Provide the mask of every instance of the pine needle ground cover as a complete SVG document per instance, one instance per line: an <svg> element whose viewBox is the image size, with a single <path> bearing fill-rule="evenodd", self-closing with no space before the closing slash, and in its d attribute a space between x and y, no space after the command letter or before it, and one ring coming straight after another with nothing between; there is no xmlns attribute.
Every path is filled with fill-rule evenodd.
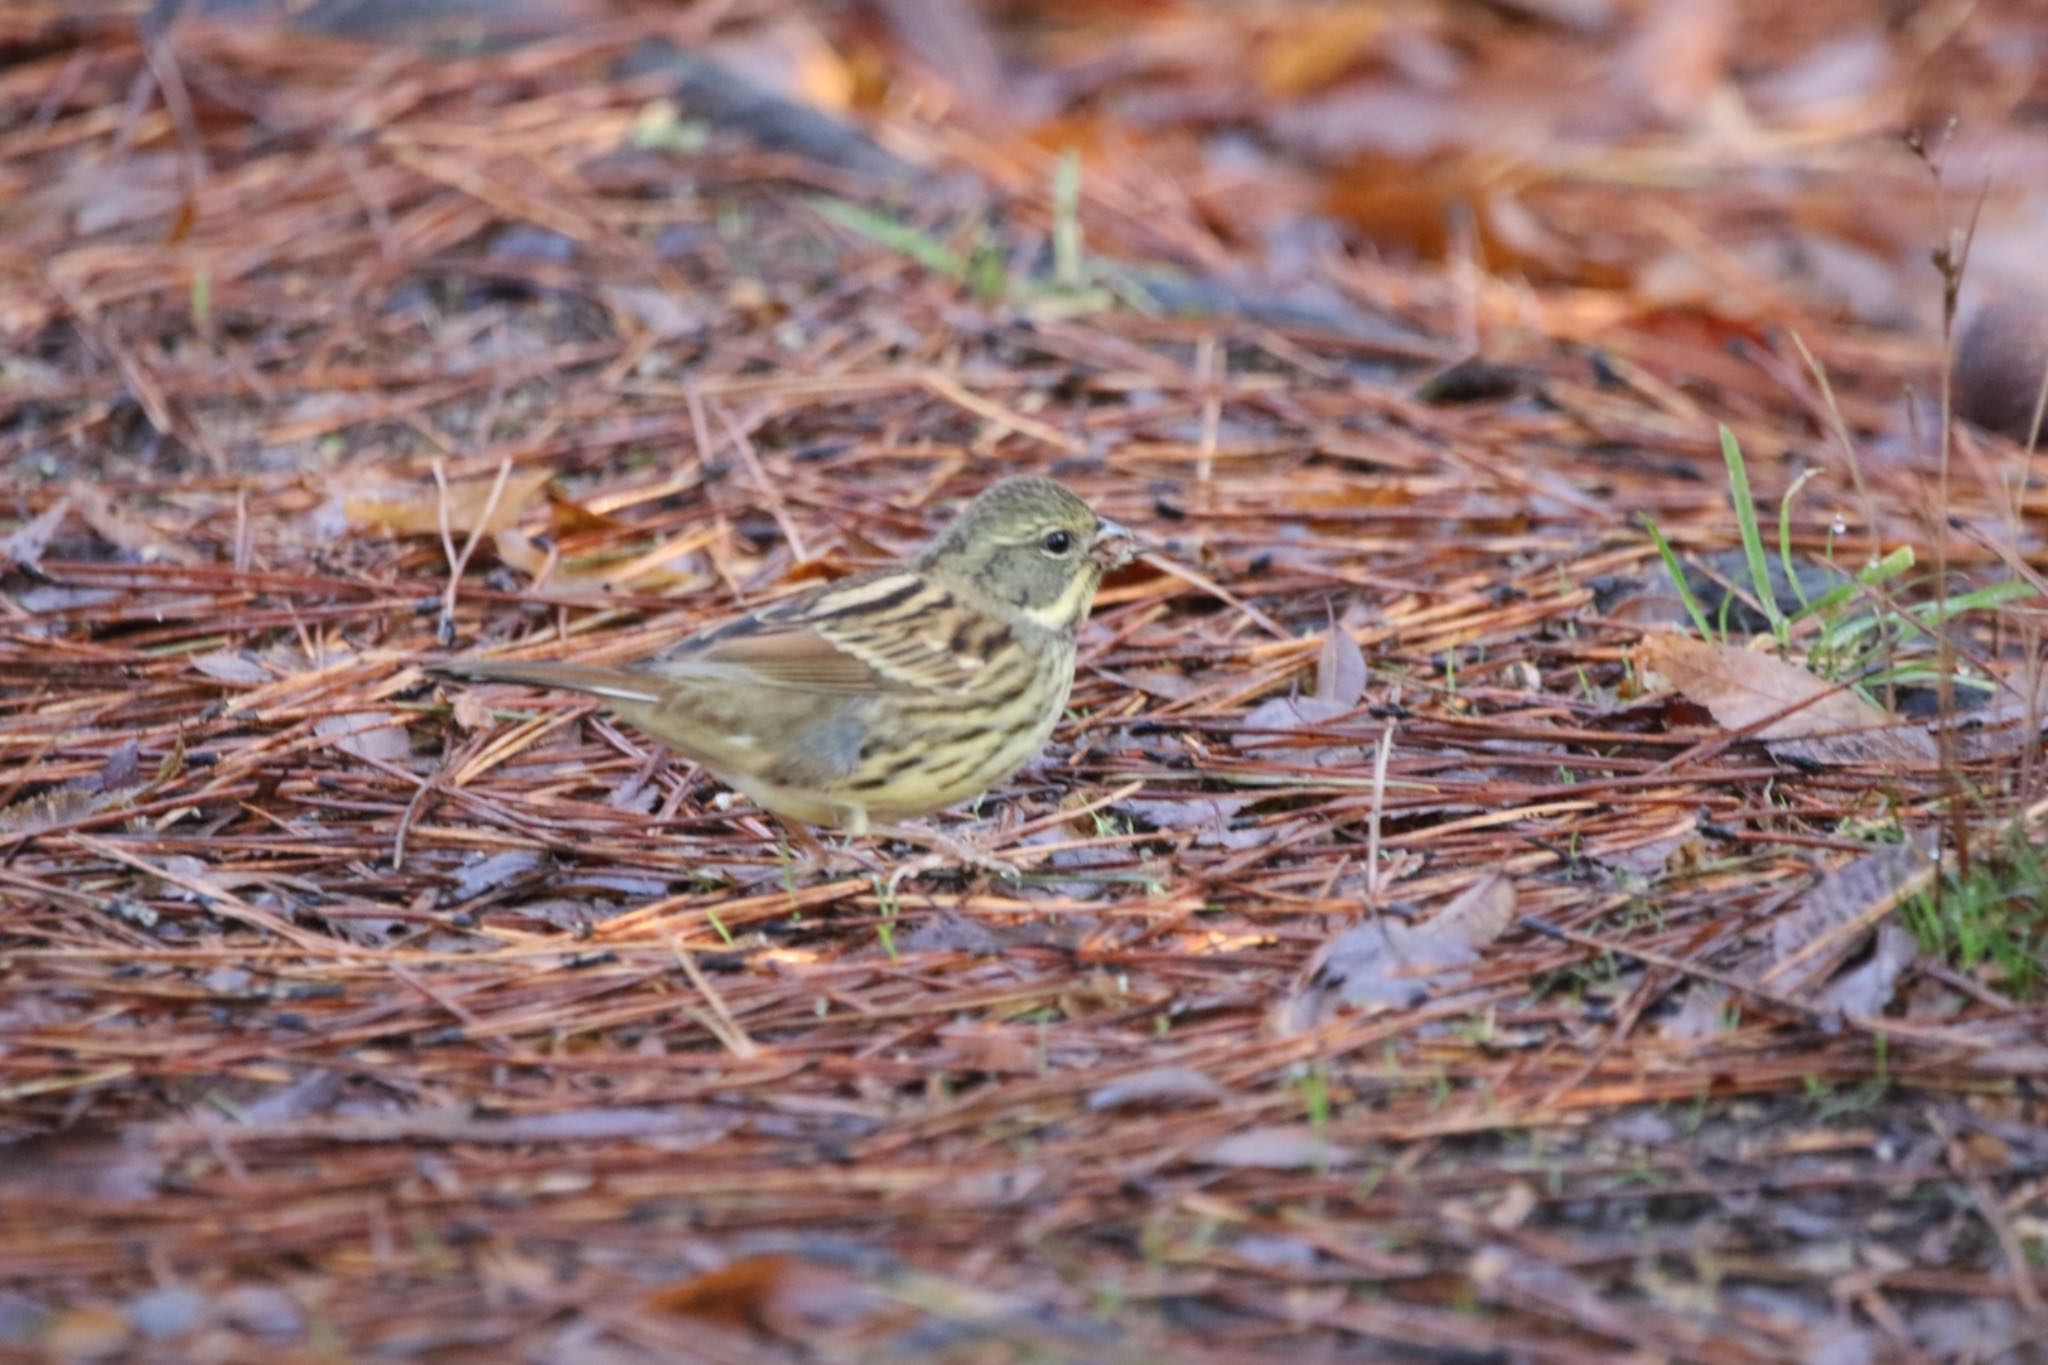
<svg viewBox="0 0 2048 1365"><path fill-rule="evenodd" d="M77 1359L1592 1360L2032 1359L2048 1320L2041 470L2028 446L2048 333L2026 303L2044 94L2007 55L2039 25L2019 3L1891 19L1858 5L1039 6L1001 11L591 4L305 8L13 5L0 28L0 1343ZM779 594L906 554L992 477L1048 472L1161 548L1104 585L1067 717L1038 763L940 825L1021 871L844 872L587 700L440 684L420 665L465 650L627 660Z"/></svg>

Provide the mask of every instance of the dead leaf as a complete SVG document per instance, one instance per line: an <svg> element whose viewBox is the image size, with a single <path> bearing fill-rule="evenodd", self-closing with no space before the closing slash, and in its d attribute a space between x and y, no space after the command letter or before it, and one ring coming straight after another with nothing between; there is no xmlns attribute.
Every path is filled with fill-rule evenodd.
<svg viewBox="0 0 2048 1365"><path fill-rule="evenodd" d="M1937 759L1936 745L1924 729L1907 723L1798 666L1755 651L1699 641L1675 632L1649 635L1636 648L1636 663L1647 674L1661 675L1673 689L1702 706L1726 729L1752 732L1773 754L1822 764L1927 763Z"/></svg>
<svg viewBox="0 0 2048 1365"><path fill-rule="evenodd" d="M1516 900L1511 882L1496 872L1479 881L1426 923L1416 927L1388 917L1356 925L1327 942L1310 961L1295 992L1278 1008L1275 1021L1283 1033L1309 1028L1343 1006L1409 1008L1428 996L1430 977L1477 960L1478 950L1498 938L1512 920Z"/></svg>
<svg viewBox="0 0 2048 1365"><path fill-rule="evenodd" d="M103 1360L124 1354L133 1343L134 1333L125 1316L111 1309L95 1306L64 1309L41 1334L39 1345L48 1353L45 1358L59 1360Z"/></svg>
<svg viewBox="0 0 2048 1365"><path fill-rule="evenodd" d="M241 685L256 685L271 681L271 675L246 651L224 649L190 657L190 662L194 668L217 681Z"/></svg>
<svg viewBox="0 0 2048 1365"><path fill-rule="evenodd" d="M809 20L794 15L748 29L743 35L723 39L708 46L707 54L728 69L746 77L760 89L825 111L849 109L854 93L854 75L832 43Z"/></svg>
<svg viewBox="0 0 2048 1365"><path fill-rule="evenodd" d="M794 1341L808 1341L814 1332L900 1311L888 1298L847 1271L787 1255L772 1254L747 1257L659 1289L649 1297L650 1307L735 1328L756 1330Z"/></svg>
<svg viewBox="0 0 2048 1365"><path fill-rule="evenodd" d="M1004 950L1009 941L981 922L949 908L917 924L900 942L905 953L963 953L976 956L992 956Z"/></svg>
<svg viewBox="0 0 2048 1365"><path fill-rule="evenodd" d="M314 732L343 752L364 760L392 763L410 759L412 742L401 718L395 713L382 713L353 713L323 717L314 723Z"/></svg>
<svg viewBox="0 0 2048 1365"><path fill-rule="evenodd" d="M17 568L34 574L39 568L41 556L70 509L70 499L60 498L42 513L17 527L0 541L0 575Z"/></svg>
<svg viewBox="0 0 2048 1365"><path fill-rule="evenodd" d="M141 780L139 744L132 736L110 753L95 781L95 788L102 793L117 792L138 785Z"/></svg>
<svg viewBox="0 0 2048 1365"><path fill-rule="evenodd" d="M1688 812L1662 831L1654 831L1646 839L1640 832L1588 841L1583 850L1586 858L1611 872L1654 882L1668 871L1675 857L1699 842L1698 816Z"/></svg>
<svg viewBox="0 0 2048 1365"><path fill-rule="evenodd" d="M532 579L544 579L537 590L543 597L625 591L650 592L694 589L713 581L701 552L669 543L648 548L572 558L551 553L542 541L510 527L496 531L493 544L500 560ZM680 538L694 547L700 537L693 533Z"/></svg>
<svg viewBox="0 0 2048 1365"><path fill-rule="evenodd" d="M1881 1014L1891 1002L1902 974L1918 955L1918 940L1905 926L1895 923L1886 923L1879 926L1876 946L1868 959L1830 983L1821 993L1820 1003L1823 1008L1857 1015L1872 1016Z"/></svg>
<svg viewBox="0 0 2048 1365"><path fill-rule="evenodd" d="M1206 1074L1189 1068L1167 1066L1148 1069L1103 1085L1091 1092L1086 1103L1090 1110L1099 1111L1141 1106L1207 1103L1221 1099L1225 1093L1220 1085Z"/></svg>
<svg viewBox="0 0 2048 1365"><path fill-rule="evenodd" d="M440 535L443 497L432 480L402 484L371 477L353 476L339 481L335 490L349 524L404 535ZM492 507L491 495L496 482L496 475L449 481L445 500L448 529L452 535L465 536L483 519L486 508L491 508L485 531L497 531L514 525L525 513L528 506L554 476L550 468L513 469Z"/></svg>
<svg viewBox="0 0 2048 1365"><path fill-rule="evenodd" d="M16 801L0 810L0 834L33 834L73 822L108 808L127 804L129 798L122 794L101 792L81 787L66 787L47 791Z"/></svg>
<svg viewBox="0 0 2048 1365"><path fill-rule="evenodd" d="M1245 830L1233 830L1232 822L1237 813L1252 802L1252 798L1200 793L1181 798L1131 798L1119 803L1117 808L1161 832L1198 830L1197 844L1236 847L1264 841L1271 837L1270 832L1256 827Z"/></svg>
<svg viewBox="0 0 2048 1365"><path fill-rule="evenodd" d="M1257 59L1256 70L1260 84L1268 94L1279 99L1292 98L1328 85L1369 52L1387 22L1387 15L1376 6L1339 6L1296 15L1274 35Z"/></svg>
<svg viewBox="0 0 2048 1365"><path fill-rule="evenodd" d="M1310 696L1268 698L1244 717L1243 726L1247 731L1280 731L1315 727L1357 710L1363 695L1367 674L1364 658L1355 640L1339 625L1326 630L1319 653L1315 688ZM1233 736L1233 743L1257 756L1291 756L1302 760L1305 752L1298 747L1275 743L1270 735L1247 733ZM1329 762L1328 754L1319 754L1318 759Z"/></svg>
<svg viewBox="0 0 2048 1365"><path fill-rule="evenodd" d="M1730 1004L1731 994L1726 986L1705 982L1692 982L1681 985L1678 1008L1660 1020L1658 1031L1664 1038L1676 1041L1695 1041L1723 1036L1731 1027Z"/></svg>
<svg viewBox="0 0 2048 1365"><path fill-rule="evenodd" d="M194 551L119 506L96 486L83 482L74 482L69 491L80 515L102 540L130 554L143 563L163 562L185 564L197 562L198 557Z"/></svg>
<svg viewBox="0 0 2048 1365"><path fill-rule="evenodd" d="M1928 886L1939 869L1939 837L1934 831L1924 830L1913 833L1905 843L1888 846L1857 858L1834 870L1797 902L1795 908L1775 921L1772 927L1773 965L1760 976L1760 983L1794 995L1818 984L1868 929L1892 913L1901 902Z"/></svg>
<svg viewBox="0 0 2048 1365"><path fill-rule="evenodd" d="M1199 691L1199 684L1185 673L1173 668L1135 668L1118 671L1110 676L1135 690L1169 701L1184 700Z"/></svg>
<svg viewBox="0 0 2048 1365"><path fill-rule="evenodd" d="M472 732L488 728L493 724L493 709L483 698L483 694L479 689L467 688L457 694L452 704L452 715L457 725L465 731Z"/></svg>
<svg viewBox="0 0 2048 1365"><path fill-rule="evenodd" d="M540 853L531 849L507 849L462 866L452 874L453 894L457 900L468 900L506 885L540 866L542 859Z"/></svg>
<svg viewBox="0 0 2048 1365"><path fill-rule="evenodd" d="M572 498L555 486L550 485L545 489L552 535L559 541L580 535L593 534L610 536L630 534L629 524L614 516L593 510Z"/></svg>
<svg viewBox="0 0 2048 1365"><path fill-rule="evenodd" d="M166 1171L164 1159L142 1128L119 1134L96 1130L67 1131L28 1138L9 1144L7 1161L0 1163L0 1191L31 1193L47 1198L99 1201L142 1201L157 1193Z"/></svg>
<svg viewBox="0 0 2048 1365"><path fill-rule="evenodd" d="M1278 1170L1323 1170L1355 1161L1355 1154L1306 1126L1273 1125L1252 1128L1228 1135L1195 1150L1190 1158L1202 1164L1234 1168Z"/></svg>
<svg viewBox="0 0 2048 1365"><path fill-rule="evenodd" d="M1358 706L1365 690L1367 671L1362 651L1348 631L1337 625L1325 632L1319 654L1315 696L1318 701L1336 704L1348 709Z"/></svg>

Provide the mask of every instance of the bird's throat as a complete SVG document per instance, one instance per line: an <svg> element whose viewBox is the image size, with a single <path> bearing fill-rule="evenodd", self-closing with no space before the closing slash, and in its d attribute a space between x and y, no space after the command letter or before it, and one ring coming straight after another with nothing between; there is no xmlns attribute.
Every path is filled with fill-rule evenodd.
<svg viewBox="0 0 2048 1365"><path fill-rule="evenodd" d="M1058 598L1045 604L1019 606L1018 611L1023 617L1040 628L1053 633L1073 633L1089 611L1099 580L1099 575L1091 572L1082 572L1075 575Z"/></svg>

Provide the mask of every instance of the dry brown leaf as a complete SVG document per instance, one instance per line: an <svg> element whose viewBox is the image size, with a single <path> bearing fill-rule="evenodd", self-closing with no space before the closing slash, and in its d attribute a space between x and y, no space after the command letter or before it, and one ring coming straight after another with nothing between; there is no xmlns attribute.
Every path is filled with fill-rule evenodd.
<svg viewBox="0 0 2048 1365"><path fill-rule="evenodd" d="M1657 1026L1660 1036L1673 1041L1690 1042L1723 1037L1732 1027L1731 994L1727 987L1715 983L1695 981L1682 984L1678 989L1676 1010L1662 1017Z"/></svg>
<svg viewBox="0 0 2048 1365"><path fill-rule="evenodd" d="M735 1260L718 1269L679 1281L655 1291L647 1300L652 1308L737 1329L763 1332L792 1341L810 1341L820 1329L849 1326L875 1317L895 1317L903 1311L884 1295L849 1272L790 1255L768 1254Z"/></svg>
<svg viewBox="0 0 2048 1365"><path fill-rule="evenodd" d="M396 483L369 477L350 477L335 489L348 521L357 526L404 535L438 535L441 531L443 498L434 482ZM551 469L542 467L511 471L493 506L491 500L496 475L448 482L445 501L447 525L452 535L467 535L483 518L487 506L491 509L486 531L498 531L517 523L533 499L554 477Z"/></svg>
<svg viewBox="0 0 2048 1365"><path fill-rule="evenodd" d="M1916 831L1905 843L1889 846L1856 858L1830 873L1772 926L1773 964L1761 975L1760 982L1784 993L1797 993L1818 984L1868 929L1888 916L1900 903L1930 884L1939 867L1939 838L1932 830Z"/></svg>
<svg viewBox="0 0 2048 1365"><path fill-rule="evenodd" d="M1516 900L1511 882L1496 872L1476 883L1430 920L1419 927L1386 917L1354 926L1327 942L1311 959L1296 990L1278 1009L1275 1022L1283 1032L1295 1032L1312 1026L1343 1006L1400 1008L1417 1004L1429 994L1429 977L1476 960L1479 949L1496 940L1512 921Z"/></svg>
<svg viewBox="0 0 2048 1365"><path fill-rule="evenodd" d="M1286 99L1325 87L1370 50L1386 23L1386 15L1377 6L1341 6L1297 15L1272 38L1257 60L1257 74L1261 85L1271 96Z"/></svg>
<svg viewBox="0 0 2048 1365"><path fill-rule="evenodd" d="M539 582L535 590L544 596L566 596L621 591L650 592L691 590L713 581L702 554L692 548L679 548L678 542L694 545L698 537L693 533L667 541L651 549L604 556L586 556L574 562L550 554L538 540L510 527L495 532L494 545L499 558L507 565Z"/></svg>
<svg viewBox="0 0 2048 1365"><path fill-rule="evenodd" d="M792 16L757 26L741 36L723 39L708 46L706 53L723 66L743 76L766 91L825 110L845 110L851 106L855 85L851 69L826 37L807 19Z"/></svg>
<svg viewBox="0 0 2048 1365"><path fill-rule="evenodd" d="M1362 650L1344 627L1332 625L1324 634L1318 660L1315 688L1311 696L1267 698L1244 717L1243 724L1248 731L1268 731L1312 728L1358 709L1368 676ZM1271 736L1254 733L1236 735L1232 743L1258 754L1303 756L1303 750L1275 742Z"/></svg>
<svg viewBox="0 0 2048 1365"><path fill-rule="evenodd" d="M558 541L576 536L592 534L611 536L631 534L629 523L608 513L599 512L572 498L553 485L545 489L551 532Z"/></svg>
<svg viewBox="0 0 2048 1365"><path fill-rule="evenodd" d="M1634 653L1639 670L1663 677L1674 690L1706 708L1724 729L1749 731L1777 755L1823 764L1912 763L1933 762L1937 755L1933 740L1922 728L1908 724L1802 668L1755 651L1704 642L1673 632L1646 636Z"/></svg>

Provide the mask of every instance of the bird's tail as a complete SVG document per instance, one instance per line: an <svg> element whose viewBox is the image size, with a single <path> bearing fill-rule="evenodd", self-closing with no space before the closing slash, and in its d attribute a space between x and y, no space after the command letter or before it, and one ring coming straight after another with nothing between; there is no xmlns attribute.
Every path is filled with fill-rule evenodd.
<svg viewBox="0 0 2048 1365"><path fill-rule="evenodd" d="M660 698L647 679L623 669L604 666L566 663L453 659L425 665L428 672L475 681L517 683L586 693L617 702L655 704Z"/></svg>

